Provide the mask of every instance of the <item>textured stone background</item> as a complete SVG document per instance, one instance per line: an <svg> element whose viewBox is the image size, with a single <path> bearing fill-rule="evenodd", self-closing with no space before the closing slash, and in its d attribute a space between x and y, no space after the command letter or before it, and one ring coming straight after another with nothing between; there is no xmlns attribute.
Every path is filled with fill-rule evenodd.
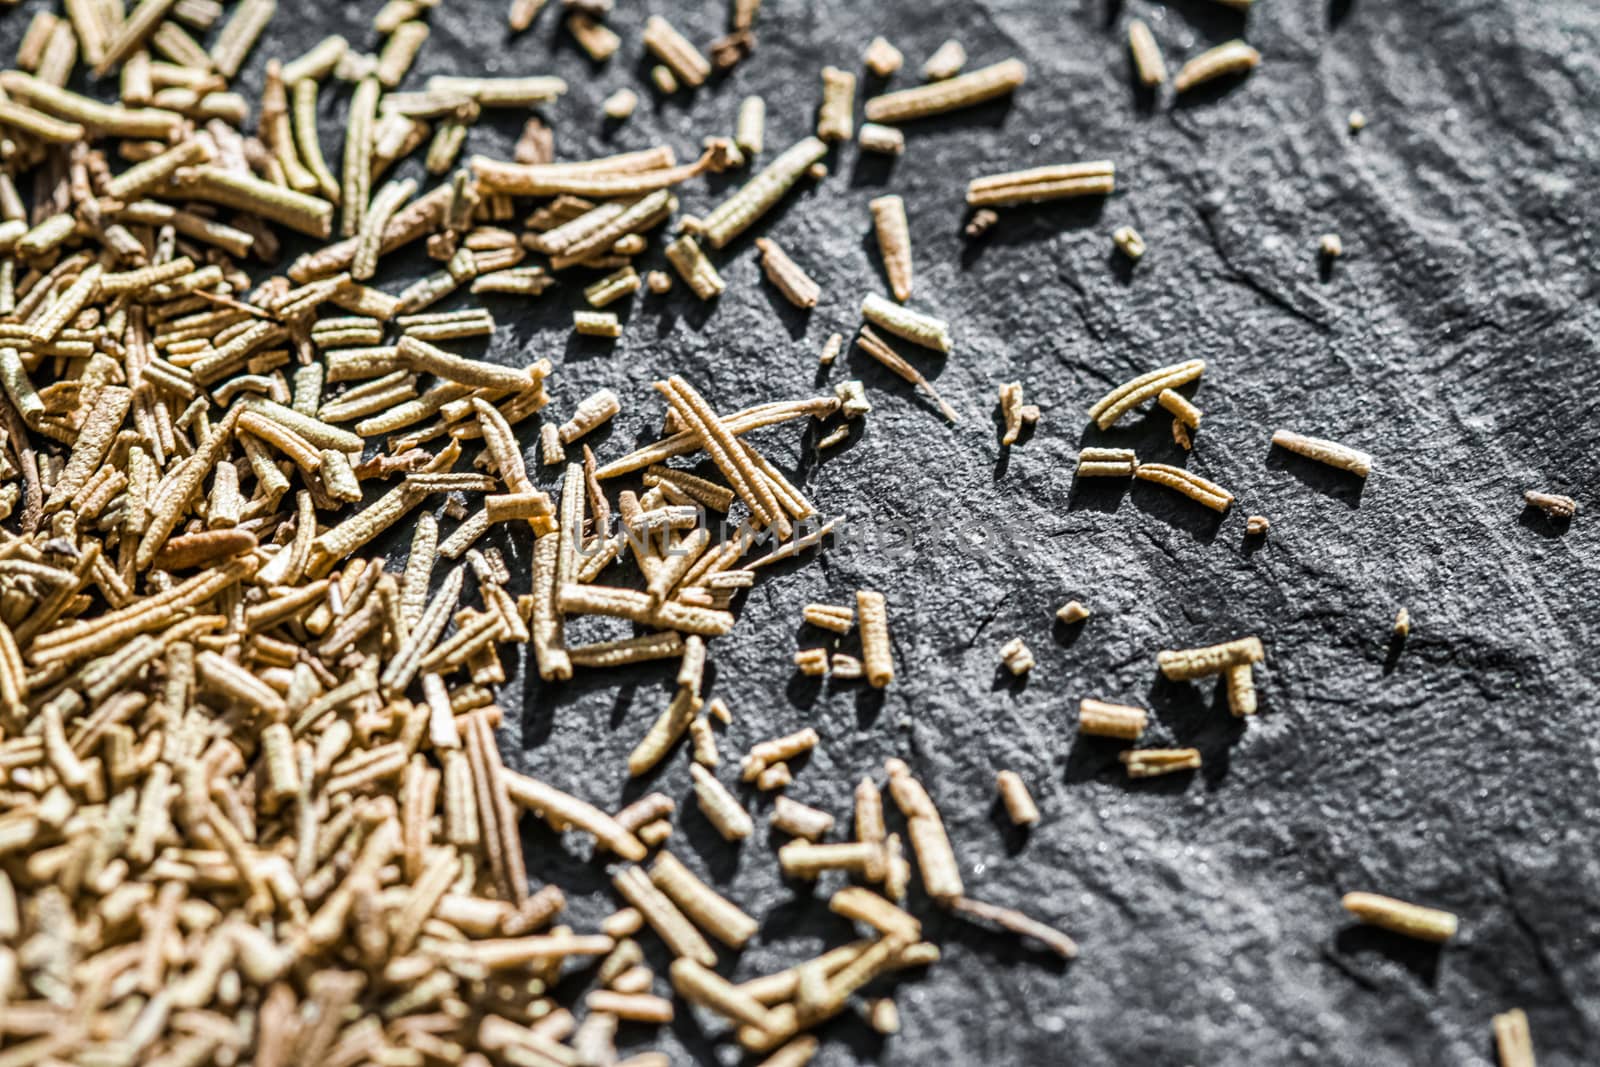
<svg viewBox="0 0 1600 1067"><path fill-rule="evenodd" d="M974 66L1021 55L1031 73L1014 100L911 126L898 162L836 151L829 180L801 192L720 257L729 292L709 306L683 292L633 301L616 345L570 336L579 278L528 307L500 298L490 359L554 359L556 413L603 385L617 390L627 410L594 444L604 460L653 435L662 411L648 383L681 372L725 411L862 377L876 409L848 446L820 458L800 423L761 433L758 440L830 516L914 528L915 552L895 558L840 551L769 574L744 600L737 632L712 644L713 692L736 710L724 753L810 723L825 739L789 794L845 816L852 782L893 754L907 758L943 808L972 895L1025 908L1078 937L1083 957L1072 965L922 908L946 961L897 988L905 1032L884 1042L853 1017L830 1024L818 1063L1481 1064L1493 1061L1489 1015L1517 1004L1529 1009L1541 1064L1592 1062L1600 1027L1600 880L1594 654L1600 643L1594 514L1561 528L1521 507L1523 488L1552 488L1597 508L1595 194L1600 174L1600 8L1591 3L1264 2L1246 19L1214 3L765 3L756 57L699 93L654 102L638 37L649 6L702 44L724 31L727 5L619 2L612 23L626 43L609 65L591 66L547 10L527 36L507 40L501 1L443 0L412 82L431 72L561 73L573 89L547 112L565 160L667 142L688 158L704 133L729 131L741 95L767 97L769 156L810 131L823 64L857 69L865 41L883 31L908 55L900 87L945 37L964 41ZM501 744L510 762L609 807L656 787L685 801L671 849L764 920L762 934L731 968L741 978L784 966L851 935L808 887L782 883L764 831L735 851L693 809L685 753L641 785L627 782L622 760L670 694L669 667L525 687L518 664ZM884 288L865 204L890 189L908 200L920 306L951 321L957 348L945 363L905 348L964 416L952 429L910 388L853 352L822 379L814 357L829 333L854 329L861 292ZM1239 497L1221 519L1152 485L1072 488L1079 444L1133 445L1146 459L1183 463L1159 414L1096 435L1082 413L1107 387L1150 367L1198 355L1209 364L1196 398L1207 414L1188 464ZM790 655L825 636L797 624L803 602L844 599L863 585L888 594L900 677L886 694L797 678ZM983 242L962 238L964 182L984 172L1103 156L1117 161L1119 191L1107 201L1012 210ZM1266 56L1251 79L1173 106L1133 92L1122 40L1129 17L1149 20L1170 64L1241 33ZM1250 633L1267 641L1260 717L1240 724L1210 688L1158 682L1154 651ZM1130 786L1109 743L1076 739L1076 703L1084 695L1150 705L1150 742L1199 745L1201 773ZM1385 892L1459 911L1464 932L1441 952L1351 926L1337 899L1354 888ZM335 30L367 46L376 5L286 2L247 75ZM609 911L602 863L537 826L526 830L532 874L565 886L581 923ZM770 233L824 285L822 306L801 316L760 279L751 237ZM1376 454L1367 485L1268 449L1276 427L1332 437ZM664 1035L625 1028L629 1044L673 1050L675 1062L734 1062L713 1021L684 1012ZM1037 433L1007 453L997 447L995 386L1012 378L1046 411ZM1009 766L1029 780L1045 816L1031 835L1015 834L993 804L993 774ZM499 114L472 133L467 151L507 157L522 116ZM996 675L996 648L1021 634L1040 660L1025 686ZM1131 272L1111 251L1109 232L1127 222L1143 232L1151 251ZM621 85L645 98L632 120L608 130L597 105ZM680 190L684 211L704 213L727 185L715 178ZM1096 610L1082 628L1054 626L1051 611L1071 595ZM1322 232L1340 233L1348 254L1323 276L1314 249ZM1006 532L996 552L960 552L956 529ZM1244 544L1244 518L1259 512L1274 523L1264 546ZM0 18L0 45L12 49L31 4ZM1401 604L1415 627L1403 649L1387 638ZM1371 123L1358 137L1345 124L1354 107Z"/></svg>

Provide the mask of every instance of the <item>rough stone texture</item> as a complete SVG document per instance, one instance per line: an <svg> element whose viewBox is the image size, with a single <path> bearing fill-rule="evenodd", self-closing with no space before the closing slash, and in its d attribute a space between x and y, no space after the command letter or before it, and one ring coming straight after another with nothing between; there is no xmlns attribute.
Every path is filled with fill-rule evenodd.
<svg viewBox="0 0 1600 1067"><path fill-rule="evenodd" d="M611 21L626 43L611 63L591 66L547 9L527 36L507 41L500 1L444 0L408 88L430 72L561 73L573 90L547 112L563 159L668 142L687 158L707 132L730 132L739 98L757 92L769 101L768 158L810 131L825 63L856 70L864 43L883 32L907 54L900 88L944 38L962 40L974 66L1022 55L1030 78L1014 100L911 126L898 162L836 149L828 180L805 188L716 258L729 283L721 301L636 296L617 344L570 336L580 278L529 306L495 297L494 360L555 359L556 417L601 385L623 397L625 414L592 442L604 460L653 435L663 412L648 383L679 371L724 411L861 376L876 408L848 445L820 457L797 423L757 438L824 510L862 529L904 525L915 549L892 557L842 549L771 573L743 601L738 631L712 643L713 686L737 715L721 742L730 763L753 742L810 723L824 738L788 793L846 818L852 784L894 754L908 759L944 811L972 895L1024 908L1079 938L1083 957L1071 965L917 905L946 960L897 987L905 1032L884 1042L853 1015L829 1025L818 1063L1481 1064L1493 1062L1489 1015L1519 1004L1529 1011L1541 1064L1588 1063L1600 1034L1600 921L1595 652L1600 643L1594 364L1599 350L1592 196L1600 175L1600 8L1588 3L1264 3L1246 18L1214 3L766 3L758 20L759 52L725 79L663 102L646 92L639 33L648 5L622 3ZM501 742L509 762L607 806L659 788L681 800L673 851L764 921L731 973L742 978L789 964L851 935L808 887L781 882L765 832L734 850L695 811L684 752L640 784L626 781L623 758L671 694L666 665L542 688L517 665ZM902 345L964 417L948 428L924 398L855 351L822 376L814 359L828 333L854 329L861 293L884 286L866 203L886 190L906 197L917 278L912 305L949 319L957 345L947 362ZM803 602L845 602L862 585L887 593L900 678L886 694L796 677L790 655L831 635L799 625ZM1010 210L986 240L962 238L964 182L1000 170L1103 156L1117 161L1119 191L1107 201ZM1170 64L1241 33L1266 57L1254 76L1173 106L1133 91L1122 36L1130 16L1150 20ZM1151 367L1198 355L1208 360L1194 454L1182 456L1160 411L1097 434L1082 413L1108 387ZM1109 742L1078 740L1073 721L1082 695L1152 707L1148 744L1197 744L1201 773L1130 785ZM1212 687L1158 681L1153 653L1252 633L1267 642L1258 719L1236 722ZM1147 483L1072 486L1079 444L1131 445L1150 461L1185 463L1238 496L1222 518ZM1337 899L1362 888L1458 911L1463 934L1440 952L1352 926ZM369 47L372 5L285 3L246 76L336 30ZM602 862L537 826L526 830L533 875L567 887L580 924L609 911ZM1268 448L1282 426L1371 450L1377 466L1366 484ZM752 237L777 239L824 287L821 306L800 315L760 277ZM668 1048L676 1062L735 1061L714 1020L685 1013L662 1035L626 1027L629 1045ZM996 385L1019 378L1045 419L1009 453L997 447ZM1029 835L1012 831L994 800L994 774L1009 767L1029 781L1044 817ZM702 45L724 31L724 5L654 5ZM1521 508L1529 486L1577 494L1585 508L1568 529ZM467 151L507 157L523 115L499 112L472 132ZM1040 660L1025 683L996 672L998 646L1020 634ZM599 101L628 85L647 102L619 128L604 124ZM1119 224L1136 225L1151 251L1131 270L1108 237ZM682 189L682 210L703 215L732 183L714 178ZM1054 625L1051 612L1071 596L1095 609L1083 626ZM1347 255L1319 273L1317 239L1337 231ZM976 529L1004 536L995 551L961 552L956 541ZM12 48L33 2L0 21L0 42ZM1272 518L1264 544L1245 544L1246 515ZM1401 604L1415 627L1402 648L1388 634ZM505 546L524 587L528 544ZM324 104L329 150L344 98ZM1371 124L1353 137L1346 116L1359 107Z"/></svg>

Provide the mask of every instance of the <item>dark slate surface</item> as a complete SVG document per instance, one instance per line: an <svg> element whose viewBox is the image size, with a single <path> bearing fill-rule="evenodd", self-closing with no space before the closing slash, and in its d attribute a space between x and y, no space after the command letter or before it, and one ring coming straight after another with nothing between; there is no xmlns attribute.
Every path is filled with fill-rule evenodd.
<svg viewBox="0 0 1600 1067"><path fill-rule="evenodd" d="M1019 54L1031 73L1014 100L907 127L908 152L895 163L836 151L829 180L803 191L719 257L729 292L709 307L684 293L634 300L616 345L569 336L581 278L530 307L497 299L493 359L554 358L556 411L607 385L627 408L596 448L614 458L660 423L651 379L682 372L724 411L861 376L876 408L849 445L821 459L798 423L758 437L824 510L864 530L909 529L913 552L836 551L770 575L745 599L737 633L713 643L713 692L736 709L724 753L810 723L825 739L789 794L845 816L853 782L893 754L908 758L944 811L972 895L1025 908L1081 939L1082 959L1067 967L1014 941L929 913L946 961L897 990L905 1032L884 1042L853 1017L829 1025L818 1063L1481 1064L1493 1061L1489 1015L1525 1005L1542 1064L1591 1062L1600 1031L1600 882L1594 654L1600 643L1594 516L1558 527L1520 504L1529 486L1573 493L1592 511L1596 476L1594 193L1600 174L1600 8L1588 3L1264 3L1246 19L1213 3L766 3L756 58L697 94L653 102L638 41L646 7L623 0L612 22L627 43L609 65L591 66L546 10L530 35L507 41L501 2L444 1L411 83L432 72L561 73L573 89L549 114L565 159L668 142L687 158L705 133L729 131L741 95L769 100L768 156L809 132L823 64L857 69L865 41L885 31L908 55L900 87L945 37L963 40L974 66ZM501 742L510 762L607 806L637 795L622 760L670 695L668 667L526 688L518 665ZM828 333L854 329L861 292L884 288L865 204L891 189L908 200L920 307L950 319L957 347L947 362L906 349L964 416L952 429L913 390L853 353L823 379L814 359ZM1210 368L1195 397L1207 414L1187 465L1238 494L1221 519L1149 484L1073 489L1079 443L1133 445L1146 459L1184 463L1159 413L1096 435L1082 413L1108 387L1151 367L1199 355ZM816 892L780 881L764 831L738 851L725 846L688 801L670 847L763 920L762 935L730 968L740 978L789 964L851 935ZM886 694L796 678L791 653L826 636L797 625L803 602L844 599L862 585L888 594L900 678ZM985 172L1102 156L1117 161L1119 191L1107 201L1013 210L983 242L962 238L964 181ZM1129 17L1149 20L1171 64L1240 33L1266 56L1252 78L1175 106L1133 92L1122 40ZM1130 786L1109 743L1077 740L1073 723L1080 696L1145 703L1155 711L1149 742L1199 745L1201 773ZM1267 642L1259 719L1237 723L1210 687L1158 682L1153 652L1251 633ZM1351 926L1337 900L1355 888L1385 892L1460 912L1464 932L1441 952ZM577 922L594 921L612 907L586 843L528 831L532 873L567 887ZM369 44L372 5L287 3L248 74L336 29ZM798 315L760 279L751 237L777 238L825 287L821 307ZM1333 437L1376 454L1367 485L1268 449L1276 427ZM629 1044L670 1049L676 1062L734 1062L719 1027L685 1012L664 1036L625 1028ZM995 386L1015 377L1046 412L1037 432L1007 453L996 445ZM1045 818L1030 835L1015 834L996 812L992 776L1008 766L1030 781ZM1025 686L996 675L997 647L1020 634L1040 660ZM468 150L507 157L522 116L501 116L472 132ZM724 32L724 4L666 12L699 43ZM1127 222L1145 234L1151 253L1131 272L1112 254L1109 232ZM621 85L646 101L630 122L607 129L597 105ZM643 783L688 800L687 755ZM682 189L683 210L703 214L727 184L715 179ZM1070 595L1096 610L1085 626L1062 629L1050 613ZM1320 275L1315 242L1327 230L1342 234L1347 257ZM1273 520L1265 545L1245 544L1246 515ZM1415 627L1403 649L1387 636L1401 604ZM974 530L1002 535L992 552L959 549ZM32 3L0 22L10 49ZM1371 125L1352 137L1346 115L1358 107Z"/></svg>

